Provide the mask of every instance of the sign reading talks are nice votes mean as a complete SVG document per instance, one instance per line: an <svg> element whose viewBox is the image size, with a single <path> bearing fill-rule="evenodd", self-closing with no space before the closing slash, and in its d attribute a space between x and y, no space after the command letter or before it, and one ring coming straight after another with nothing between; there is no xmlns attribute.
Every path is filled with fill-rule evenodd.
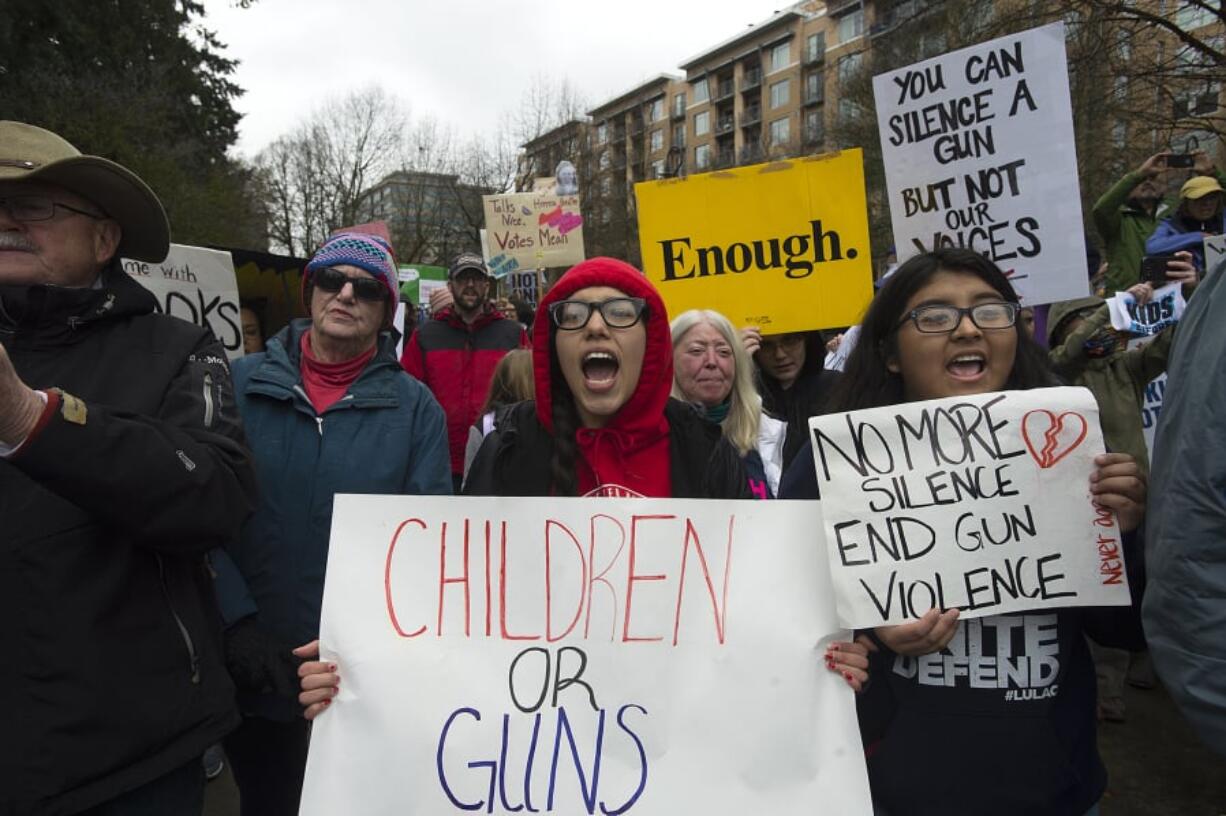
<svg viewBox="0 0 1226 816"><path fill-rule="evenodd" d="M921 616L932 608L960 608L964 618L1048 607L1126 605L1130 604L1119 525L1113 513L1093 505L1089 486L1095 457L1105 451L1095 402L1088 389L1064 387L1002 392L911 403L811 418L810 423L826 549L834 586L840 624L854 629L901 623Z"/></svg>
<svg viewBox="0 0 1226 816"><path fill-rule="evenodd" d="M654 282L672 315L696 308L717 310L738 326L753 325L770 334L857 324L872 294L871 259L861 150L855 150L706 173L683 178L645 182L635 185L644 273Z"/></svg>
<svg viewBox="0 0 1226 816"><path fill-rule="evenodd" d="M1085 251L1063 24L1056 23L943 55L874 77L873 86L895 243L900 260L931 249L952 246L970 247L990 258L1008 274L1024 302L1033 306L1087 295Z"/></svg>
<svg viewBox="0 0 1226 816"><path fill-rule="evenodd" d="M850 635L837 626L826 562L809 537L814 503L643 499L337 496L320 627L323 656L339 665L340 693L314 724L301 810L305 816L478 813L809 815L818 811L869 816L871 805L852 691L821 663L825 642Z"/></svg>

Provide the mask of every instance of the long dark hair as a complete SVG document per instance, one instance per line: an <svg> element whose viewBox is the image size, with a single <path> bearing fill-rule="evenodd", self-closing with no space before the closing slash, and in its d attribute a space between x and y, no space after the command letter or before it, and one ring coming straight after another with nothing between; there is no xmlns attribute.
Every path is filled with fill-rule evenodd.
<svg viewBox="0 0 1226 816"><path fill-rule="evenodd" d="M859 338L847 361L842 375L831 395L825 410L837 412L896 404L906 402L902 377L890 371L887 364L897 353L897 326L910 299L939 272L953 272L973 275L993 288L1008 302L1019 303L1019 298L1005 275L994 263L975 251L958 248L944 248L916 256L903 263L878 292L861 322ZM1051 372L1045 351L1028 337L1019 321L1013 326L1017 334L1017 349L1014 363L1005 387L1014 390L1056 385L1057 381Z"/></svg>
<svg viewBox="0 0 1226 816"><path fill-rule="evenodd" d="M551 415L553 426L553 448L550 463L550 478L552 493L559 496L576 496L578 492L578 481L576 466L579 456L575 436L580 425L580 421L574 398L564 377L557 353L556 338L558 329L551 321L549 338L550 352L550 383Z"/></svg>

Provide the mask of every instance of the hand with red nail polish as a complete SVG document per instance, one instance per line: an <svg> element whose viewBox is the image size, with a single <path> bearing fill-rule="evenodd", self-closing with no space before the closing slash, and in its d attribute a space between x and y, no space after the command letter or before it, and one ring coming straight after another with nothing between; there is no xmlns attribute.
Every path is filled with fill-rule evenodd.
<svg viewBox="0 0 1226 816"><path fill-rule="evenodd" d="M300 665L298 670L302 691L299 696L299 702L304 707L303 716L310 721L328 707L339 691L340 678L336 664L314 660L307 660ZM295 649L293 653L300 658L319 658L319 641L316 640Z"/></svg>
<svg viewBox="0 0 1226 816"><path fill-rule="evenodd" d="M829 645L825 656L826 669L842 676L851 688L858 693L868 683L869 673L868 649L866 645L858 642L835 642Z"/></svg>

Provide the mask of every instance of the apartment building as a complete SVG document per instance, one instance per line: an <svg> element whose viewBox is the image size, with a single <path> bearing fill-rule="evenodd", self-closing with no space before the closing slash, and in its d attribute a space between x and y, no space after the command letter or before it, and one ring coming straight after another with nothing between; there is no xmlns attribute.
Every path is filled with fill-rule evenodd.
<svg viewBox="0 0 1226 816"><path fill-rule="evenodd" d="M480 252L479 231L483 224L482 196L496 191L461 183L457 175L406 170L391 173L363 192L358 204L359 221L383 220L387 223L398 261L406 263L431 263L445 266L455 254L466 251Z"/></svg>

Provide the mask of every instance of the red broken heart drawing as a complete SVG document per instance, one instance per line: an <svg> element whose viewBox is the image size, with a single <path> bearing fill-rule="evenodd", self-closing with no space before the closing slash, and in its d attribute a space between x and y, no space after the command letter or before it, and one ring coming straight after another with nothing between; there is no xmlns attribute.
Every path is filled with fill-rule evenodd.
<svg viewBox="0 0 1226 816"><path fill-rule="evenodd" d="M1050 468L1077 448L1085 438L1088 432L1088 423L1083 416L1075 412L1067 412L1057 415L1050 410L1038 409L1025 414L1022 421L1022 433L1024 441L1032 456L1041 468Z"/></svg>

